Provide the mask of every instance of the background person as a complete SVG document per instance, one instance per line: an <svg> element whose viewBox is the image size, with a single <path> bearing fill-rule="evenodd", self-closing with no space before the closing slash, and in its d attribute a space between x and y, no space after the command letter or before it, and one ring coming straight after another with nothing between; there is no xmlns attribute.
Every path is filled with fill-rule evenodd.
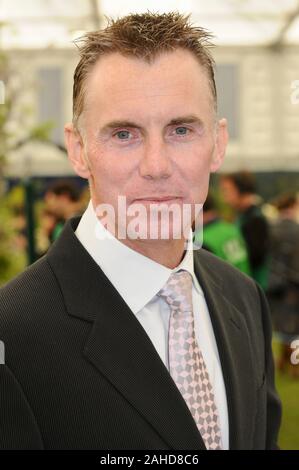
<svg viewBox="0 0 299 470"><path fill-rule="evenodd" d="M217 256L226 261L248 275L251 275L246 245L239 229L236 225L228 222L222 219L217 209L213 195L210 192L203 206L203 248L213 253ZM201 242L202 234L196 232L194 238L195 242Z"/></svg>
<svg viewBox="0 0 299 470"><path fill-rule="evenodd" d="M298 212L298 202L295 194L289 193L285 193L276 198L274 204L279 212L279 217L271 227L270 261L269 274L269 280L267 294L271 309L274 327L278 334L280 342L280 354L277 363L279 370L287 373L294 377L299 377L299 367L292 364L290 359L293 352L291 345L293 340L299 339L299 226L296 219Z"/></svg>
<svg viewBox="0 0 299 470"><path fill-rule="evenodd" d="M246 243L252 276L265 290L267 286L268 274L269 231L269 226L267 220L263 214L257 200L255 179L253 174L247 171L242 171L223 175L220 180L221 191L224 199L237 213L236 223L240 229Z"/></svg>
<svg viewBox="0 0 299 470"><path fill-rule="evenodd" d="M80 207L80 192L77 186L73 182L61 180L58 180L48 187L44 198L47 210L57 217L55 225L49 234L50 242L52 242L56 240L60 234L66 221L70 218L78 214Z"/></svg>

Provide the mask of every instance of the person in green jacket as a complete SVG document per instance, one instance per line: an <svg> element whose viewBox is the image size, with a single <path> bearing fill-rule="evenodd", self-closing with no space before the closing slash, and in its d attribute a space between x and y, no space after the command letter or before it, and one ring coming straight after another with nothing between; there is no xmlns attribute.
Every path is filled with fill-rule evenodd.
<svg viewBox="0 0 299 470"><path fill-rule="evenodd" d="M241 232L246 244L252 276L255 281L265 290L267 290L269 270L269 257L270 235L269 225L267 220L262 211L258 200L256 182L254 174L248 171L244 170L238 172L222 175L220 182L221 193L225 202L233 208L237 216L235 222Z"/></svg>
<svg viewBox="0 0 299 470"><path fill-rule="evenodd" d="M237 226L224 220L220 217L216 208L214 199L210 193L203 207L203 247L217 256L228 262L243 272L249 275L251 274L246 246L240 231ZM201 229L200 229L194 233L194 241L200 243L202 236Z"/></svg>

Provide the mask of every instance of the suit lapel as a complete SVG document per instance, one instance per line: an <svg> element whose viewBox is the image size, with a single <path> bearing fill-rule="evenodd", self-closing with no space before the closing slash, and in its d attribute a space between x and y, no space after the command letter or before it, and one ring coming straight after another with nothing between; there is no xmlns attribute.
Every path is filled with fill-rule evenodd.
<svg viewBox="0 0 299 470"><path fill-rule="evenodd" d="M67 310L70 315L92 322L90 335L86 342L83 352L85 359L94 365L98 372L104 376L143 417L148 424L153 427L168 446L173 449L193 449L204 450L205 446L188 407L147 334L136 317L104 274L80 243L73 233L80 219L77 218L68 223L60 237L49 251L47 257L60 284Z"/></svg>
<svg viewBox="0 0 299 470"><path fill-rule="evenodd" d="M252 385L252 380L254 376L253 363L247 327L242 314L227 298L222 289L222 283L221 276L211 271L202 252L196 252L194 258L196 275L204 292L212 323L220 358L226 391L229 421L229 449L242 449L250 447L254 424L255 396ZM225 270L222 275L225 276Z"/></svg>
<svg viewBox="0 0 299 470"><path fill-rule="evenodd" d="M157 432L170 447L176 449L204 449L204 444L185 402L172 379L169 373L145 331L135 316L115 291L114 295L105 296L105 300L100 309L84 351L86 358L93 363L98 370L105 376Z"/></svg>
<svg viewBox="0 0 299 470"><path fill-rule="evenodd" d="M201 436L185 402L150 339L140 323L110 282L78 240L74 233L80 219L76 218L69 221L60 237L48 252L47 258L60 284L68 314L92 323L90 334L83 351L84 356L110 382L156 431L169 447L175 449L206 449ZM247 328L242 315L227 299L221 288L221 276L217 276L210 269L203 253L195 253L195 272L203 289L209 310L217 344L225 383L228 406L230 443L230 449L248 448L253 428L253 411L255 406L252 388L253 364Z"/></svg>

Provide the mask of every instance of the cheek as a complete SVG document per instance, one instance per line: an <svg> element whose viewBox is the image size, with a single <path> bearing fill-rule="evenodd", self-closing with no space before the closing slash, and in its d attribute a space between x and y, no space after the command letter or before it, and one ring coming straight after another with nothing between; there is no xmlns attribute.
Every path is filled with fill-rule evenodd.
<svg viewBox="0 0 299 470"><path fill-rule="evenodd" d="M184 161L186 162L182 168L183 174L184 185L189 194L190 201L200 204L203 204L207 196L208 190L209 188L210 170L212 158L213 145L197 146L197 148L193 148L193 152L186 153Z"/></svg>
<svg viewBox="0 0 299 470"><path fill-rule="evenodd" d="M206 146L202 147L198 146L192 149L192 151L187 151L183 157L183 165L181 166L182 170L190 183L196 184L197 181L199 183L209 179L209 175L211 171L212 153L212 146Z"/></svg>
<svg viewBox="0 0 299 470"><path fill-rule="evenodd" d="M227 188L225 192L224 190L224 194L226 197L227 201L233 203L238 199L236 191L235 192L234 188Z"/></svg>
<svg viewBox="0 0 299 470"><path fill-rule="evenodd" d="M119 195L126 195L126 190L131 180L130 176L131 168L125 160L121 161L121 158L114 154L104 151L100 152L98 151L93 153L90 160L93 184L97 192L103 199L108 196L111 198L115 198Z"/></svg>

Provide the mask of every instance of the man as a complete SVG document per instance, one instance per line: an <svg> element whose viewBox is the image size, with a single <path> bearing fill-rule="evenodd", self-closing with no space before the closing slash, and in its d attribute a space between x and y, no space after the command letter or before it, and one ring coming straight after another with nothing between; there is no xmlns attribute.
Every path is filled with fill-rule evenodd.
<svg viewBox="0 0 299 470"><path fill-rule="evenodd" d="M207 194L210 173L218 169L223 159L227 138L226 120L216 120L216 95L212 60L206 45L208 37L204 30L190 26L187 19L178 13L132 15L110 23L105 30L88 34L81 49L81 58L74 75L74 119L65 129L69 157L76 172L89 180L92 200L82 218L71 219L47 255L1 291L0 336L5 345L5 365L1 366L2 430L1 447L59 449L275 449L280 419L280 404L274 386L269 314L262 291L251 280L204 250L193 253L190 229ZM168 238L164 216L173 204L179 210L176 217L169 217ZM191 218L179 219L185 207L190 209ZM137 209L141 212L137 225L134 216Z"/></svg>
<svg viewBox="0 0 299 470"><path fill-rule="evenodd" d="M50 241L51 242L55 241L60 234L66 221L78 213L80 202L80 193L76 185L69 181L59 180L50 185L46 192L45 197L46 209L56 216L56 223L53 229L49 235Z"/></svg>
<svg viewBox="0 0 299 470"><path fill-rule="evenodd" d="M263 289L267 289L268 274L269 229L268 223L259 206L256 201L256 186L253 174L247 171L241 171L239 172L223 175L220 181L222 193L226 202L236 211L238 216L236 222L240 229L245 240L248 252L251 272L254 280L260 284Z"/></svg>
<svg viewBox="0 0 299 470"><path fill-rule="evenodd" d="M299 247L298 243L299 237L299 226L297 219L299 206L296 194L288 192L279 195L273 202L278 211L278 219L272 224L270 234L270 249L269 280L267 294L268 300L271 307L272 318L274 327L280 339L280 353L277 362L277 366L281 372L285 372L296 378L299 378L299 365L292 364L291 357L293 351L291 343L299 338Z"/></svg>
<svg viewBox="0 0 299 470"><path fill-rule="evenodd" d="M250 269L247 251L244 240L238 227L234 224L226 221L222 219L217 208L213 195L209 193L203 207L203 248L209 251L228 262L246 274L250 276ZM201 231L194 234L194 242L201 241L202 236Z"/></svg>

